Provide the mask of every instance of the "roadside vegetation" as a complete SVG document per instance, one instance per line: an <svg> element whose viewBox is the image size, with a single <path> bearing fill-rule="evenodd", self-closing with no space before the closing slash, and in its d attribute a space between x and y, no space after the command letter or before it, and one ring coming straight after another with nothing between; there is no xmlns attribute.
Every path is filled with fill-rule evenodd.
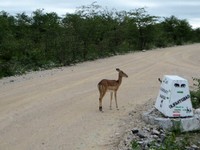
<svg viewBox="0 0 200 150"><path fill-rule="evenodd" d="M134 51L145 50L156 48L200 42L200 28L193 29L186 19L179 19L174 16L166 17L152 16L143 8L139 8L134 10L126 11L109 10L100 6L95 2L90 5L77 8L76 12L71 14L67 13L61 17L54 12L46 13L41 9L34 11L30 16L25 13L17 14L13 16L2 10L0 13L0 78L13 75L20 74L33 70L46 69L59 66L64 66L73 64L84 61L91 60Z"/></svg>
<svg viewBox="0 0 200 150"><path fill-rule="evenodd" d="M193 108L197 109L195 108L200 108L200 79L196 78L193 78L194 84L193 84L195 89L191 91L190 90L191 98L191 99L193 107Z"/></svg>

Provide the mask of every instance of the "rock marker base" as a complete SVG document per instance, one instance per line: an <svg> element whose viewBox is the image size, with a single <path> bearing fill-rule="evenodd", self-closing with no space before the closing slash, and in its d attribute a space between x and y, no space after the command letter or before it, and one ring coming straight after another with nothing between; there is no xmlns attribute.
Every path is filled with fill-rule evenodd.
<svg viewBox="0 0 200 150"><path fill-rule="evenodd" d="M194 115L192 117L176 118L166 117L155 108L152 108L152 109L142 114L142 118L145 122L153 125L157 125L162 128L169 131L175 129L179 128L181 132L186 132L191 131L200 130L200 113L199 109L197 109L193 111Z"/></svg>

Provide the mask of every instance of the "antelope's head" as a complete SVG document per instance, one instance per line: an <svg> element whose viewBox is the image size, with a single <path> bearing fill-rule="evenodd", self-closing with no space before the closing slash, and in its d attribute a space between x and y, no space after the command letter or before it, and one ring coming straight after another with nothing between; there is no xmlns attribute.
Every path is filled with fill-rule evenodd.
<svg viewBox="0 0 200 150"><path fill-rule="evenodd" d="M128 75L118 68L116 68L116 72L117 70L119 72L119 76L128 78Z"/></svg>

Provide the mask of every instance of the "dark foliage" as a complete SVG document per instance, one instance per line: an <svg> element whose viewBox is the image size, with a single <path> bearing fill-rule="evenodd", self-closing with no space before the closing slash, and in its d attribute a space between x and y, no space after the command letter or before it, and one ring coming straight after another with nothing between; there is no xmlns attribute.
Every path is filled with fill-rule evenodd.
<svg viewBox="0 0 200 150"><path fill-rule="evenodd" d="M21 74L31 70L37 70L43 68L51 68L51 67L68 65L87 60L93 60L98 58L107 57L118 54L145 49L151 49L157 47L165 47L173 45L178 45L195 42L200 42L200 29L192 29L187 20L181 20L173 16L169 18L164 18L164 21L159 21L159 17L149 15L143 7L135 10L118 12L114 10L109 11L94 3L90 4L92 5L79 7L76 12L72 14L67 14L61 18L55 13L46 13L42 10L35 10L30 17L24 13L13 16L3 11L0 12L0 78L17 74Z"/></svg>
<svg viewBox="0 0 200 150"><path fill-rule="evenodd" d="M196 78L193 78L195 89L196 90L190 91L192 104L195 109L198 108L200 108L200 79Z"/></svg>

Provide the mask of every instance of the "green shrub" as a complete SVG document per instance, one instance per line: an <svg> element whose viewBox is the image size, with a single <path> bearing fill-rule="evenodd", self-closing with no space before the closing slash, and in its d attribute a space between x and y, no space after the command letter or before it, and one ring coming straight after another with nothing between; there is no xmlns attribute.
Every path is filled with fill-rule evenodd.
<svg viewBox="0 0 200 150"><path fill-rule="evenodd" d="M132 141L131 144L132 149L135 150L140 150L140 146L137 141Z"/></svg>
<svg viewBox="0 0 200 150"><path fill-rule="evenodd" d="M189 145L189 142L187 136L185 136L180 139L177 138L177 134L173 132L169 132L165 139L160 145L161 146L156 145L155 143L156 143L155 141L151 143L149 149L156 150L181 150L185 149L185 147Z"/></svg>
<svg viewBox="0 0 200 150"><path fill-rule="evenodd" d="M196 78L193 78L194 84L193 84L195 88L195 90L191 91L190 90L191 99L193 107L194 109L195 107L195 109L200 107L200 79Z"/></svg>

